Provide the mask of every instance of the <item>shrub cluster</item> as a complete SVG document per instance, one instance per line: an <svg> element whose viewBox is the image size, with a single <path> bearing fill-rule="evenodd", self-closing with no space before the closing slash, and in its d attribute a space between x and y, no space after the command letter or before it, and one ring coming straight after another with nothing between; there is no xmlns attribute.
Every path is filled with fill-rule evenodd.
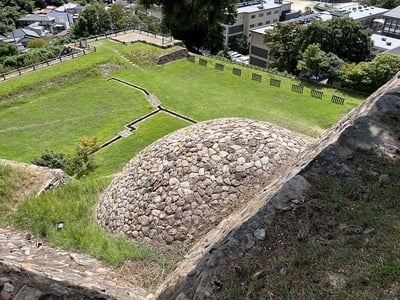
<svg viewBox="0 0 400 300"><path fill-rule="evenodd" d="M2 63L4 68L16 68L29 66L35 64L58 57L62 47L58 46L51 45L44 48L33 48L26 52L22 52L5 58Z"/></svg>
<svg viewBox="0 0 400 300"><path fill-rule="evenodd" d="M56 152L50 150L46 150L39 156L34 159L30 162L36 165L51 168L56 168L64 170L68 175L73 176L79 178L85 175L90 171L96 168L97 166L93 157L91 154L95 152L99 148L99 144L96 137L85 137L80 139L75 148L75 151L70 155L65 155L64 153Z"/></svg>

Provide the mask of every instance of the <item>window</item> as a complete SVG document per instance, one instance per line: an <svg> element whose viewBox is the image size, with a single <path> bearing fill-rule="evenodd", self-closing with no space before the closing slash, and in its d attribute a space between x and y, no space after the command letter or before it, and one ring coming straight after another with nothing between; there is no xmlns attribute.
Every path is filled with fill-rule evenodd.
<svg viewBox="0 0 400 300"><path fill-rule="evenodd" d="M274 14L278 14L279 12L279 10L274 10Z"/></svg>
<svg viewBox="0 0 400 300"><path fill-rule="evenodd" d="M271 15L271 11L269 11L268 10L267 15Z"/></svg>
<svg viewBox="0 0 400 300"><path fill-rule="evenodd" d="M229 27L228 31L229 35L241 32L243 32L243 28L244 28L243 24L239 25L237 25Z"/></svg>
<svg viewBox="0 0 400 300"><path fill-rule="evenodd" d="M268 22L267 20L265 24L270 24L271 22L269 19Z"/></svg>
<svg viewBox="0 0 400 300"><path fill-rule="evenodd" d="M274 19L273 22L273 23L277 23L278 21L278 19Z"/></svg>
<svg viewBox="0 0 400 300"><path fill-rule="evenodd" d="M262 17L264 16L264 13L261 13L257 16Z"/></svg>
<svg viewBox="0 0 400 300"><path fill-rule="evenodd" d="M252 24L251 23L250 28L254 28L255 26L256 25Z"/></svg>
<svg viewBox="0 0 400 300"><path fill-rule="evenodd" d="M251 19L254 19L255 17L255 15L251 15Z"/></svg>
<svg viewBox="0 0 400 300"><path fill-rule="evenodd" d="M256 25L258 26L262 26L264 24L261 22Z"/></svg>

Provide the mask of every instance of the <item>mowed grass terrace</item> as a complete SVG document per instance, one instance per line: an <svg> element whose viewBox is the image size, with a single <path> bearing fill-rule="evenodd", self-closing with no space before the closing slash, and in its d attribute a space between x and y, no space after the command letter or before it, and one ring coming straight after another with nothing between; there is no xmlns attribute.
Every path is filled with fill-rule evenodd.
<svg viewBox="0 0 400 300"><path fill-rule="evenodd" d="M142 86L161 99L162 106L199 121L227 117L238 117L267 121L315 138L362 101L363 97L347 94L331 88L320 88L324 93L322 101L309 96L311 85L305 85L304 95L291 91L291 85L300 81L242 67L242 76L234 76L231 71L234 65L225 62L225 72L214 69L215 60L209 59L209 65L205 67L188 61L184 59L161 66L155 64L156 58L167 50L139 43L127 46L108 40L96 42L96 52L0 83L0 158L28 162L46 150L68 153L73 151L78 140L83 137L96 136L102 144L124 130L124 125L154 110L142 93L135 89L108 79L114 77ZM148 145L169 133L191 124L166 114L160 113L140 123L137 132L94 154L98 167L79 183L69 184L60 191L52 191L33 200L25 201L9 211L3 212L2 222L16 225L48 239L50 243L67 248L84 251L117 265L122 263L125 259L134 257L123 254L114 249L124 249L124 253L132 253L129 242L121 245L121 239L109 239L98 227L93 217L93 209L100 194L110 180L108 176L119 172L128 161ZM55 231L54 222L63 217L69 224L61 236ZM71 201L84 202L85 217L77 210L69 212ZM331 104L330 99L333 94L346 98L344 105ZM282 81L280 88L268 85L271 77ZM250 80L253 72L264 76L262 82ZM94 242L94 232L101 232L102 242ZM147 256L142 253L135 258ZM79 197L76 192L85 194Z"/></svg>
<svg viewBox="0 0 400 300"><path fill-rule="evenodd" d="M242 77L231 75L232 65L226 63L226 71L218 71L213 68L214 61L210 61L207 68L183 59L163 66L154 66L154 58L161 54L164 50L144 44L121 45L106 39L98 45L96 52L55 66L0 83L0 155L4 158L28 162L47 149L68 152L82 136L97 136L100 142L104 142L123 130L125 124L149 112L153 109L141 92L116 82L106 80L113 76L144 87L159 98L165 107L199 121L225 117L240 117L266 121L310 136L316 137L354 107L359 104L362 98L344 94L334 89L323 88L324 96L322 100L312 98L309 94L310 88L306 87L303 95L291 91L291 84L299 82L284 77L272 76L282 81L280 89L269 85L270 74L242 67ZM161 118L159 127L167 126L171 131L187 125L183 122L177 122L171 118ZM330 104L330 99L333 94L346 98L345 105ZM263 82L253 81L249 78L253 72L264 75ZM117 51L132 59L137 67L126 62ZM145 136L154 134L153 142L161 136L156 131L149 133ZM135 134L125 140L136 140ZM176 123L171 127L167 123ZM136 153L130 153L130 158ZM143 57L142 64L139 57Z"/></svg>

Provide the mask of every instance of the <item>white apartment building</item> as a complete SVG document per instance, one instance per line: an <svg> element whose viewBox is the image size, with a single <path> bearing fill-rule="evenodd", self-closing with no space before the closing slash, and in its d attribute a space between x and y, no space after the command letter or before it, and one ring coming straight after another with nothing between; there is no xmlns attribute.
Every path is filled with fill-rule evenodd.
<svg viewBox="0 0 400 300"><path fill-rule="evenodd" d="M237 15L236 22L232 25L223 25L224 29L224 45L228 45L236 38L245 36L249 39L251 30L258 28L284 20L287 14L291 13L291 4L292 2L284 0L271 0L265 1L255 1L241 2L237 3Z"/></svg>

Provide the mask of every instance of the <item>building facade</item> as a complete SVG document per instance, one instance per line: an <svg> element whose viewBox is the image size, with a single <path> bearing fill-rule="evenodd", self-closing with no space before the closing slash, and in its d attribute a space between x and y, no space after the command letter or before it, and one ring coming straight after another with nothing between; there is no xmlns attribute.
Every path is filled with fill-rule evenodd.
<svg viewBox="0 0 400 300"><path fill-rule="evenodd" d="M276 0L272 1L257 1L241 2L237 3L237 15L236 22L232 25L223 25L224 31L224 45L228 46L230 44L237 38L245 36L249 40L251 34L251 30L262 27L267 25L276 23L285 19L286 14L289 14L291 10L291 2L283 0Z"/></svg>
<svg viewBox="0 0 400 300"><path fill-rule="evenodd" d="M400 6L399 6L382 15L383 19L384 17L384 22L381 34L383 35L395 38L400 38Z"/></svg>

